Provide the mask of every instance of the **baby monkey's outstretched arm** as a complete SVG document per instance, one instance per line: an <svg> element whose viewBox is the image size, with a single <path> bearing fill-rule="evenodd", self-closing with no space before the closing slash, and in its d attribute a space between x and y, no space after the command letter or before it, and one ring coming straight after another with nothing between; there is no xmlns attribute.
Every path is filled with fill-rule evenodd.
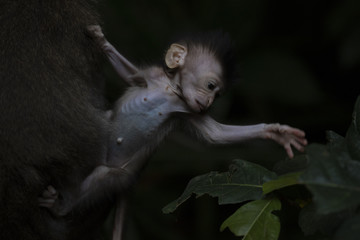
<svg viewBox="0 0 360 240"><path fill-rule="evenodd" d="M205 140L211 143L218 144L225 144L241 142L253 139L269 139L273 140L284 147L289 157L293 159L294 155L291 146L295 147L299 151L304 152L304 146L308 144L305 138L305 134L302 130L285 125L275 124L260 124L245 126L228 125L220 124L208 116L193 116L190 121L198 130Z"/></svg>

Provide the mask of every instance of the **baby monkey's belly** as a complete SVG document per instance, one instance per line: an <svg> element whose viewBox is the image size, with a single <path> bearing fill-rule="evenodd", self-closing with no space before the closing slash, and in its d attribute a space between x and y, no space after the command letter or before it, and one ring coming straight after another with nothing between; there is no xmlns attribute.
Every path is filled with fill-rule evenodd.
<svg viewBox="0 0 360 240"><path fill-rule="evenodd" d="M168 102L166 98L162 98L151 100L144 97L141 99L135 99L131 103L121 107L115 116L114 126L110 135L110 147L108 157L108 164L118 166L127 163L130 159L145 157L144 155L150 154L153 147L158 144L161 127L169 117L169 113L167 110L167 104Z"/></svg>

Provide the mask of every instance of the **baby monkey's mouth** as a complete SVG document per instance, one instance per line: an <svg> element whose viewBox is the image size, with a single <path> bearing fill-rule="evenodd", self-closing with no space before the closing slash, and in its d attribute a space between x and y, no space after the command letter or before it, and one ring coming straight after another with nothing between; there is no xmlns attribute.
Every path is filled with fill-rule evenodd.
<svg viewBox="0 0 360 240"><path fill-rule="evenodd" d="M207 106L206 106L199 101L197 100L194 101L197 103L199 110L199 112L204 112L207 108Z"/></svg>

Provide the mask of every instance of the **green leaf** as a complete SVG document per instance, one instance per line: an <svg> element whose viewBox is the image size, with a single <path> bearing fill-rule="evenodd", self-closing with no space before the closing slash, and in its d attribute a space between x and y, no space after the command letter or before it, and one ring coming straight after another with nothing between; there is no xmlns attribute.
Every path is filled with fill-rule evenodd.
<svg viewBox="0 0 360 240"><path fill-rule="evenodd" d="M353 115L353 123L356 128L357 131L360 132L360 96L359 96L356 101L354 108Z"/></svg>
<svg viewBox="0 0 360 240"><path fill-rule="evenodd" d="M229 171L223 173L213 172L193 178L187 186L183 194L177 199L163 208L163 213L170 213L176 210L176 208L188 199L194 194L199 197L205 194L208 194L213 197L218 197L219 204L228 204L239 203L250 200L259 199L262 197L262 185L264 182L275 178L276 174L256 164L240 160L235 160L229 168Z"/></svg>
<svg viewBox="0 0 360 240"><path fill-rule="evenodd" d="M348 150L352 158L357 160L360 161L360 97L358 97L357 101L356 101L354 109L352 118L352 122L347 132L346 137L346 141L348 149Z"/></svg>
<svg viewBox="0 0 360 240"><path fill-rule="evenodd" d="M267 194L275 190L277 190L286 187L299 184L299 178L303 173L303 171L299 172L296 172L283 175L278 177L277 179L266 182L263 185L263 193L266 194Z"/></svg>
<svg viewBox="0 0 360 240"><path fill-rule="evenodd" d="M306 185L313 195L319 213L326 214L343 210L350 207L358 206L360 203L360 163L356 161L351 160L349 156L342 152L330 152L326 146L317 144L312 144L307 149L309 161L309 167L300 178L300 182Z"/></svg>
<svg viewBox="0 0 360 240"><path fill-rule="evenodd" d="M355 125L352 123L349 128L346 135L346 140L348 151L352 158L353 159L360 161L360 134L357 130Z"/></svg>
<svg viewBox="0 0 360 240"><path fill-rule="evenodd" d="M327 131L326 134L326 138L328 142L327 145L332 149L340 149L345 151L346 147L345 142L345 138L333 131Z"/></svg>
<svg viewBox="0 0 360 240"><path fill-rule="evenodd" d="M347 209L343 211L334 213L326 214L319 214L315 205L313 204L309 204L302 209L299 215L299 225L306 236L311 235L317 232L329 236L333 236L338 227L348 218L353 215L354 209ZM348 238L343 238L346 239Z"/></svg>
<svg viewBox="0 0 360 240"><path fill-rule="evenodd" d="M344 222L335 235L335 236L334 240L344 240L342 239L351 240L357 240L359 239L360 231L360 215L357 215L353 217Z"/></svg>
<svg viewBox="0 0 360 240"><path fill-rule="evenodd" d="M271 213L274 211L281 209L281 202L277 199L272 199L266 200L258 200L250 202L240 207L236 212L223 222L220 229L222 232L225 228L229 228L236 236L243 236L243 240L261 239L272 240L277 240L279 235L280 229L280 225L279 218Z"/></svg>
<svg viewBox="0 0 360 240"><path fill-rule="evenodd" d="M274 166L273 170L277 175L281 175L293 172L297 172L304 171L307 167L308 160L306 155L304 154L299 154L301 155L297 155L292 159L288 159L288 158L281 161L278 161Z"/></svg>

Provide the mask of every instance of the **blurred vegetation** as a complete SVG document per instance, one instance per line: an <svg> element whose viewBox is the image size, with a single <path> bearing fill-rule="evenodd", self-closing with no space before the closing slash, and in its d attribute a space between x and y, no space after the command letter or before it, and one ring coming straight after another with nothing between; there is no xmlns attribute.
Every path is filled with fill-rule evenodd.
<svg viewBox="0 0 360 240"><path fill-rule="evenodd" d="M127 1L113 0L102 0L99 5L103 20L103 27L108 39L114 44L121 53L135 63L146 64L161 58L167 45L173 37L181 33L222 29L231 34L237 48L239 78L214 105L210 114L222 123L250 124L262 122L276 122L285 123L302 129L306 131L309 142L325 143L325 131L331 129L344 136L351 120L351 113L360 88L360 2L355 0L286 1L282 0L267 1L263 0L197 0L152 1L138 0ZM163 215L161 209L181 193L189 180L194 176L214 170L224 171L232 160L239 158L258 163L272 170L277 161L285 159L285 152L275 144L259 141L233 146L220 147L208 146L194 140L185 133L178 131L170 136L151 159L134 191L130 206L130 219L127 230L128 239L209 239L232 239L236 238L228 231L219 233L219 226L238 206L217 206L216 200L206 197L186 203L172 215ZM123 90L125 86L117 76L108 63L103 69L109 82L107 88L110 100L116 98ZM282 228L280 239L303 239L295 237L300 230L296 221L290 218ZM298 213L290 206L282 205L283 211Z"/></svg>

